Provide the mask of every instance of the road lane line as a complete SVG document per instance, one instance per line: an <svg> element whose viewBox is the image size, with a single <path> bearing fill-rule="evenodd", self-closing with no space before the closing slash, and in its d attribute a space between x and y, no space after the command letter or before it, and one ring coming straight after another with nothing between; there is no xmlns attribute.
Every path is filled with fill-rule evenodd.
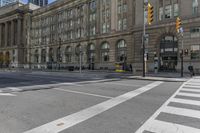
<svg viewBox="0 0 200 133"><path fill-rule="evenodd" d="M78 91L74 91L66 89L57 88L53 88L54 90L65 91L66 92L79 94L91 96L104 98L109 99L113 98L115 97L105 96L91 93L87 93Z"/></svg>
<svg viewBox="0 0 200 133"><path fill-rule="evenodd" d="M176 95L178 96L182 96L191 97L195 97L200 98L200 94L198 94L186 93L180 92Z"/></svg>
<svg viewBox="0 0 200 133"><path fill-rule="evenodd" d="M16 95L8 93L0 93L0 96L16 96Z"/></svg>
<svg viewBox="0 0 200 133"><path fill-rule="evenodd" d="M170 123L162 121L157 120L153 120L151 123L147 123L146 129L150 132L159 133L199 133L200 130L192 127L189 127L173 123ZM142 133L141 131L140 133Z"/></svg>
<svg viewBox="0 0 200 133"><path fill-rule="evenodd" d="M191 85L200 86L200 83L188 83L185 85Z"/></svg>
<svg viewBox="0 0 200 133"><path fill-rule="evenodd" d="M200 90L198 89L192 89L188 88L184 88L182 89L181 90L181 91L194 92L200 92Z"/></svg>
<svg viewBox="0 0 200 133"><path fill-rule="evenodd" d="M193 105L200 106L200 101L193 100L189 100L177 98L173 98L172 101L173 102L185 104Z"/></svg>
<svg viewBox="0 0 200 133"><path fill-rule="evenodd" d="M14 87L6 87L9 89L13 91L13 92L16 91L22 91L22 89Z"/></svg>
<svg viewBox="0 0 200 133"><path fill-rule="evenodd" d="M57 133L62 131L66 129L76 125L89 119L110 109L133 98L156 87L163 83L164 82L154 82L150 84L142 87L136 90L129 92L117 97L111 99L101 103L88 108L76 113L70 115L59 119L41 126L25 132L23 133ZM62 126L57 126L60 125Z"/></svg>
<svg viewBox="0 0 200 133"><path fill-rule="evenodd" d="M200 89L200 86L195 86L189 85L185 85L185 87L195 88Z"/></svg>
<svg viewBox="0 0 200 133"><path fill-rule="evenodd" d="M131 87L141 87L141 85L137 85L127 84L112 82L106 82L103 84L108 84L117 85Z"/></svg>
<svg viewBox="0 0 200 133"><path fill-rule="evenodd" d="M193 110L189 109L181 108L166 106L168 107L163 108L161 111L166 113L178 115L190 117L196 118L200 119L200 111Z"/></svg>

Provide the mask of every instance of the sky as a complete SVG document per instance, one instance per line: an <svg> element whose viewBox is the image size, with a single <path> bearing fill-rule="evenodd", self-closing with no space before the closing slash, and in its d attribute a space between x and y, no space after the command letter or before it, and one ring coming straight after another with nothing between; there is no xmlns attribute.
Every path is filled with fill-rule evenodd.
<svg viewBox="0 0 200 133"><path fill-rule="evenodd" d="M49 0L49 4L50 3L54 1L56 0ZM26 3L27 3L28 0L21 0Z"/></svg>

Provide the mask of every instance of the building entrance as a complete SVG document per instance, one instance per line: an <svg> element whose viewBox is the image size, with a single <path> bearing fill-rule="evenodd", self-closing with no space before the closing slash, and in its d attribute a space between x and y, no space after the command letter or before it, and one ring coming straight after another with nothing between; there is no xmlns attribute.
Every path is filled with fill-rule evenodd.
<svg viewBox="0 0 200 133"><path fill-rule="evenodd" d="M160 65L159 70L162 71L176 71L177 64L178 60L178 42L176 37L174 36L164 36L161 41L160 44L160 62L159 67Z"/></svg>

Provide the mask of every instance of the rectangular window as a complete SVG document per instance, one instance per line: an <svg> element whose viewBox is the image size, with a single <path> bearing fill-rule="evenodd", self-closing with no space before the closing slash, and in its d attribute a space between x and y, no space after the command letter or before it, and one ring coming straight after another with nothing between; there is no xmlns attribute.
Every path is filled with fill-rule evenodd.
<svg viewBox="0 0 200 133"><path fill-rule="evenodd" d="M123 5L123 12L127 12L128 8L127 4L125 2Z"/></svg>
<svg viewBox="0 0 200 133"><path fill-rule="evenodd" d="M102 33L106 33L106 24L105 22L102 26Z"/></svg>
<svg viewBox="0 0 200 133"><path fill-rule="evenodd" d="M121 14L122 10L122 6L120 5L118 5L118 14Z"/></svg>
<svg viewBox="0 0 200 133"><path fill-rule="evenodd" d="M122 28L122 20L120 20L122 19L118 20L118 30L121 30Z"/></svg>
<svg viewBox="0 0 200 133"><path fill-rule="evenodd" d="M194 60L200 59L200 45L192 45L191 48L191 59Z"/></svg>
<svg viewBox="0 0 200 133"><path fill-rule="evenodd" d="M125 17L123 20L123 30L126 30L127 28L127 19Z"/></svg>
<svg viewBox="0 0 200 133"><path fill-rule="evenodd" d="M179 8L178 4L174 4L174 17L178 17L179 13Z"/></svg>
<svg viewBox="0 0 200 133"><path fill-rule="evenodd" d="M198 13L198 0L193 0L192 3L192 11L193 15L197 15Z"/></svg>
<svg viewBox="0 0 200 133"><path fill-rule="evenodd" d="M195 28L191 28L190 32L191 34L191 38L195 38L200 37L200 27L193 27Z"/></svg>
<svg viewBox="0 0 200 133"><path fill-rule="evenodd" d="M159 10L159 19L160 21L163 20L163 7L160 7Z"/></svg>
<svg viewBox="0 0 200 133"><path fill-rule="evenodd" d="M172 6L171 5L167 5L165 8L165 18L171 18L172 16Z"/></svg>

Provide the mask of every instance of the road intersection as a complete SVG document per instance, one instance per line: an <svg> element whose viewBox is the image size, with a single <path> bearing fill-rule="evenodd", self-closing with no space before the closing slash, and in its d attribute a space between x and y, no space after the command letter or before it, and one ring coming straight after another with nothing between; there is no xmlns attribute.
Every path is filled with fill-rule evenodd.
<svg viewBox="0 0 200 133"><path fill-rule="evenodd" d="M195 133L200 131L200 119L199 115L200 107L200 78L196 77L186 82L171 82L159 81L126 79L118 78L106 78L101 75L100 77L96 76L80 77L70 75L70 76L47 75L20 73L3 73L0 77L6 79L0 86L0 122L0 132L5 133L55 133L59 132L64 133L123 133L147 133L151 132L162 133L188 133L190 130Z"/></svg>

